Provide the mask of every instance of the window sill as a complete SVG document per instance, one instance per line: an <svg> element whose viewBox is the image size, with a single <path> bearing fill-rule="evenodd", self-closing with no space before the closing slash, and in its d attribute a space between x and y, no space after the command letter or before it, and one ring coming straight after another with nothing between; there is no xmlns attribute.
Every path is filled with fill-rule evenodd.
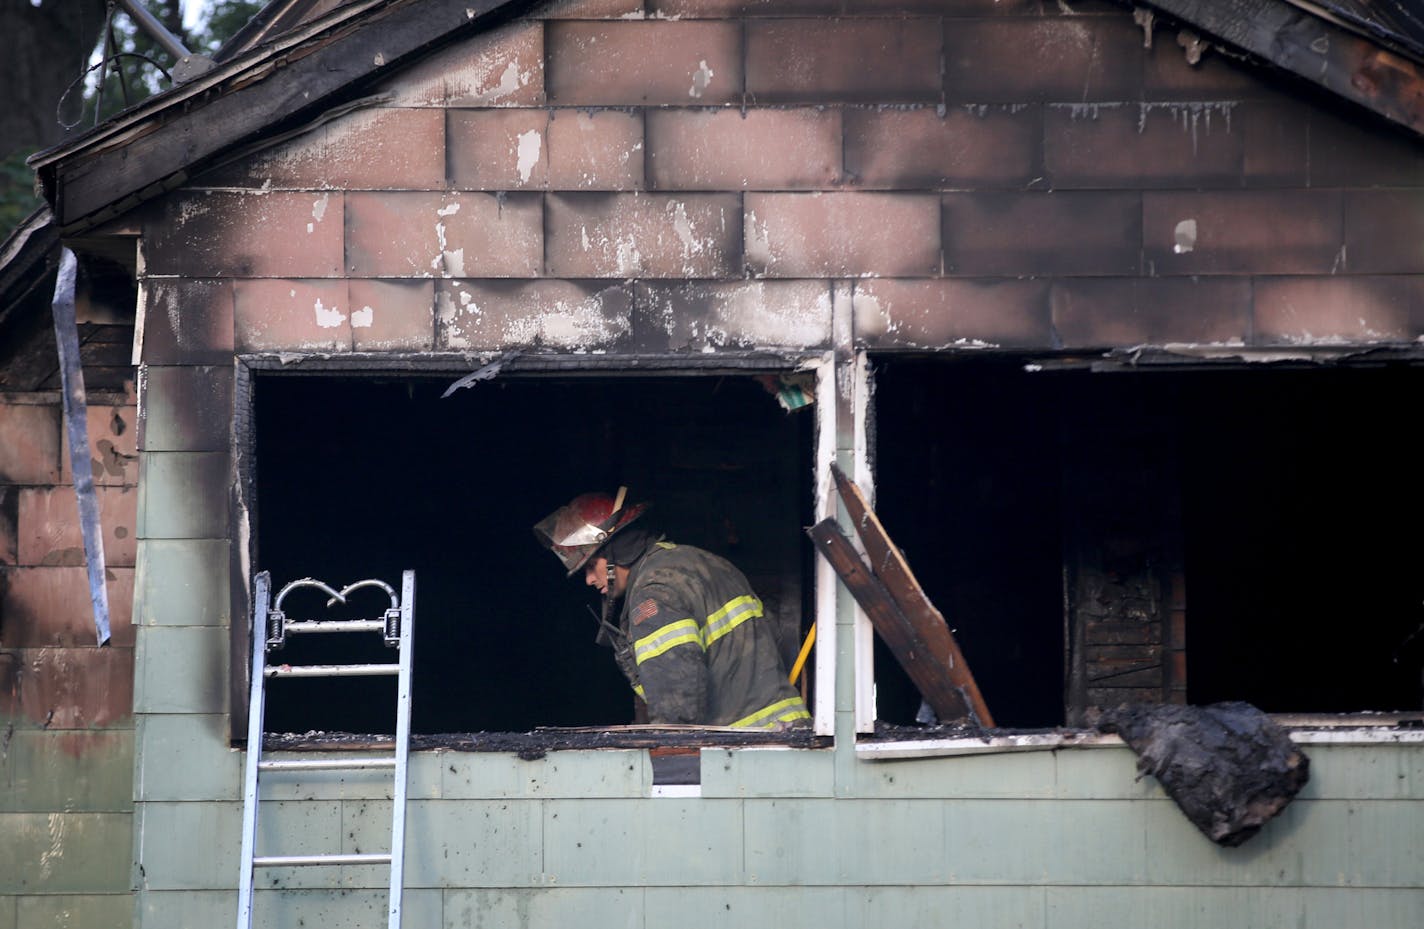
<svg viewBox="0 0 1424 929"><path fill-rule="evenodd" d="M864 761L874 761L1083 748L1102 748L1121 747L1125 744L1119 736L1086 729L1078 730L1056 730L979 736L963 735L944 737L885 739L857 742L856 757ZM1424 744L1424 714L1272 714L1272 718L1288 731L1293 742L1306 745L1347 745Z"/></svg>

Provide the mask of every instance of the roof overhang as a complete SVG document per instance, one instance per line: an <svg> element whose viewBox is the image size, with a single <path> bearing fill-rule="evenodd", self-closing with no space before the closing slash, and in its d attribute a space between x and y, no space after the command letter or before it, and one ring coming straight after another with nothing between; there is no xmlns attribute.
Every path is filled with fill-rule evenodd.
<svg viewBox="0 0 1424 929"><path fill-rule="evenodd" d="M295 128L360 97L375 81L419 56L514 18L534 4L528 0L356 0L236 57L193 80L135 106L75 140L40 153L30 159L58 227L67 235L91 228L185 182L191 176L228 155Z"/></svg>
<svg viewBox="0 0 1424 929"><path fill-rule="evenodd" d="M1173 20L1201 31L1209 39L1269 63L1362 106L1414 132L1424 135L1424 59L1412 35L1366 29L1375 22L1350 15L1349 5L1358 1L1290 0L1133 0L1133 5L1159 11ZM1382 0L1373 6L1384 10L1403 0Z"/></svg>

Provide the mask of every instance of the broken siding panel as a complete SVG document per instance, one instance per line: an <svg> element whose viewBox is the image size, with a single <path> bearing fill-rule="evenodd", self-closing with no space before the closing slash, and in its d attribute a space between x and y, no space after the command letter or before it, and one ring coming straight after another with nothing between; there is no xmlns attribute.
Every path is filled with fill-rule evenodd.
<svg viewBox="0 0 1424 929"><path fill-rule="evenodd" d="M137 484L136 401L130 384L130 402L119 405L96 403L86 407L86 423L90 457L93 464L93 479L96 486L131 486ZM62 448L61 469L61 482L72 483L73 475L67 435L65 435Z"/></svg>

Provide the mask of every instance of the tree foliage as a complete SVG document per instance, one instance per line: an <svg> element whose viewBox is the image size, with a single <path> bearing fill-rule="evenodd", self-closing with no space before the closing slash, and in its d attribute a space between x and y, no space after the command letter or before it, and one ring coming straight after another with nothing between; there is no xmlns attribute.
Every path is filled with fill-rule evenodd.
<svg viewBox="0 0 1424 929"><path fill-rule="evenodd" d="M107 7L105 0L0 0L0 29L19 39L11 44L14 53L0 57L0 85L10 90L7 107L0 110L0 238L40 204L25 160L32 152L53 146L172 86L171 71L176 62L155 40L140 30L119 6ZM265 5L261 0L210 0L191 34L183 26L184 0L140 0L148 11L194 53L210 55Z"/></svg>

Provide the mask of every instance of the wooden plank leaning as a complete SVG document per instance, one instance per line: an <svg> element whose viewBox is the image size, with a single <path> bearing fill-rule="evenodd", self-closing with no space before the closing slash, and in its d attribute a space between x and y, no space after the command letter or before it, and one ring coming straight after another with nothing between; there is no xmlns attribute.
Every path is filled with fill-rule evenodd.
<svg viewBox="0 0 1424 929"><path fill-rule="evenodd" d="M834 519L826 519L807 532L869 617L873 625L941 721L965 720L990 729L995 724L963 655L941 613L926 596L898 548L894 545L860 490L837 466L830 467L839 493L870 561L863 560Z"/></svg>

